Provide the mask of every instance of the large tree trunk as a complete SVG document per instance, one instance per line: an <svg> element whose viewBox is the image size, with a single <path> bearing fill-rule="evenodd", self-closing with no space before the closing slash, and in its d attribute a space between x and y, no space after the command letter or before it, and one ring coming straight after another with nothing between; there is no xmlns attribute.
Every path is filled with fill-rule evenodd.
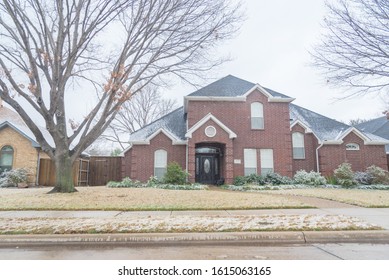
<svg viewBox="0 0 389 280"><path fill-rule="evenodd" d="M78 191L75 188L73 180L73 164L74 162L67 153L63 153L65 154L55 156L56 178L56 184L53 190L50 191L50 193L58 193L56 192L65 193L69 193Z"/></svg>

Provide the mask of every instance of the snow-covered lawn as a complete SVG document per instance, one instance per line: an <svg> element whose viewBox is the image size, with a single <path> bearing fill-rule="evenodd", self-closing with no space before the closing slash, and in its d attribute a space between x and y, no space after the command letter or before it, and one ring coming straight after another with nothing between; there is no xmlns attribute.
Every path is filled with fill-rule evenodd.
<svg viewBox="0 0 389 280"><path fill-rule="evenodd" d="M348 217L341 215L286 215L279 214L275 215L254 215L242 216L238 215L224 216L198 216L184 215L164 217L158 216L126 217L94 218L0 218L0 233L5 234L10 233L53 234L76 233L121 233L158 232L221 232L260 231L321 230L370 230L379 229L378 227L367 223L355 218Z"/></svg>

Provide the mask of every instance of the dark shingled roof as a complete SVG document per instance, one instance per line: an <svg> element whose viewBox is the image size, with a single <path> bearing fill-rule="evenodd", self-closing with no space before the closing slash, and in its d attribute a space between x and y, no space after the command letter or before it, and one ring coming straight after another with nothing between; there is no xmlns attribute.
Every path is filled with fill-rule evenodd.
<svg viewBox="0 0 389 280"><path fill-rule="evenodd" d="M294 104L289 105L290 110L290 114L291 122L298 120L305 124L309 126L309 127L315 134L320 140L335 140L339 135L345 131L350 128L350 126L319 114Z"/></svg>
<svg viewBox="0 0 389 280"><path fill-rule="evenodd" d="M386 139L389 140L389 121L386 116L384 116L356 125L356 128L363 132L367 133L366 132L374 134ZM389 145L386 145L386 152L389 153Z"/></svg>
<svg viewBox="0 0 389 280"><path fill-rule="evenodd" d="M232 75L229 75L216 81L188 95L189 96L195 96L216 97L235 97L242 96L255 86L256 84L236 77ZM273 97L286 98L290 98L290 97L280 93L264 87L264 89L270 93Z"/></svg>
<svg viewBox="0 0 389 280"><path fill-rule="evenodd" d="M138 130L130 135L129 142L136 141L141 141L147 139L151 135L160 129L164 129L173 135L179 140L186 140L185 136L186 132L186 123L183 106L177 109L157 120L149 124Z"/></svg>
<svg viewBox="0 0 389 280"><path fill-rule="evenodd" d="M378 118L356 125L358 129L364 132L367 132L375 134L389 140L389 121L385 116Z"/></svg>

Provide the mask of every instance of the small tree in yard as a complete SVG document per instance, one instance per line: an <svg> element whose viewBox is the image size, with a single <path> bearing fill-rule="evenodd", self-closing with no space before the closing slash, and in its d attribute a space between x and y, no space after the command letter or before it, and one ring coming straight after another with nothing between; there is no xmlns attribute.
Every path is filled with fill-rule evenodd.
<svg viewBox="0 0 389 280"><path fill-rule="evenodd" d="M56 169L56 185L53 192L75 192L72 177L72 165L82 152L99 137L116 117L122 105L149 85L163 83L167 77L178 77L189 81L224 61L211 53L217 45L234 34L240 21L239 4L233 5L226 0L90 0L2 0L0 6L0 97L15 109L30 129L44 152L54 161ZM77 85L90 83L96 91L90 93L90 111L86 112L84 119L76 120L69 115L72 103L81 101L75 96L71 96ZM42 132L32 117L31 110L39 115L48 131L49 136Z"/></svg>

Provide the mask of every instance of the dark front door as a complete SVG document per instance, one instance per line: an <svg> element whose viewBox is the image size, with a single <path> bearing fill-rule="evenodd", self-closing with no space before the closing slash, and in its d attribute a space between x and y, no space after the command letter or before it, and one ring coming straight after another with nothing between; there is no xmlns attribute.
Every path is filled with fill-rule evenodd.
<svg viewBox="0 0 389 280"><path fill-rule="evenodd" d="M219 178L219 173L218 169L219 163L219 157L216 155L196 155L196 182L202 183L205 184L216 184L216 183Z"/></svg>

